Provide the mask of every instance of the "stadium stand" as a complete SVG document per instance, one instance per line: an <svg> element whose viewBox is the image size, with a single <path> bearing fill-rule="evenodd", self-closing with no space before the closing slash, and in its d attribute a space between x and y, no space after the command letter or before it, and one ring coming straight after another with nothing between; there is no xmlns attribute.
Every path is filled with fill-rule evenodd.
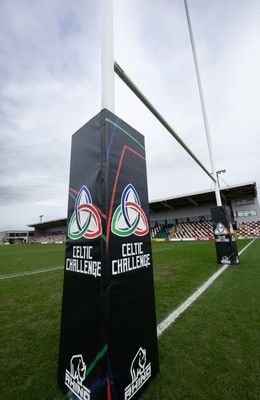
<svg viewBox="0 0 260 400"><path fill-rule="evenodd" d="M170 240L175 239L208 239L213 237L213 230L211 221L198 221L196 222L191 222L181 223L175 226L173 225L160 225L156 227L151 230L151 235L153 239L161 238Z"/></svg>
<svg viewBox="0 0 260 400"><path fill-rule="evenodd" d="M61 243L65 242L66 238L67 228L67 221L64 217L63 219L59 219L55 220L42 222L34 224L28 226L32 227L35 229L34 236L33 241L32 239L31 243L40 243L44 244L51 243Z"/></svg>
<svg viewBox="0 0 260 400"><path fill-rule="evenodd" d="M168 225L159 225L151 229L151 235L152 239L164 239L168 240L181 239L193 239L206 240L213 239L213 227L211 221L199 221L195 222L180 223L176 227ZM240 225L238 225L237 234L237 239L246 238L260 238L260 221L253 221L251 222L243 223Z"/></svg>
<svg viewBox="0 0 260 400"><path fill-rule="evenodd" d="M46 235L40 236L31 241L31 243L32 243L51 244L52 243L65 243L66 237L66 235L64 234L46 234L48 233L44 234Z"/></svg>
<svg viewBox="0 0 260 400"><path fill-rule="evenodd" d="M191 222L183 223L179 224L176 232L173 237L174 238L198 238L202 239L202 238L206 239L214 237L213 236L213 232L212 223L209 221L199 221L195 222Z"/></svg>
<svg viewBox="0 0 260 400"><path fill-rule="evenodd" d="M237 236L239 238L244 238L249 237L260 238L260 221L253 221L251 222L243 223L240 225L238 225L238 229Z"/></svg>
<svg viewBox="0 0 260 400"><path fill-rule="evenodd" d="M193 222L183 222L176 225L170 224L160 224L152 228L151 229L151 238L154 239L166 240L170 240L181 239L179 240L191 239L206 240L213 239L213 229L211 221L197 221ZM253 221L251 222L245 222L241 224L238 224L237 231L237 239L246 238L260 238L260 221ZM66 235L64 232L63 234L50 232L33 238L32 243L64 243L66 239Z"/></svg>
<svg viewBox="0 0 260 400"><path fill-rule="evenodd" d="M173 225L158 225L158 226L154 228L151 230L151 234L153 238L162 239L168 239L171 234L172 226Z"/></svg>
<svg viewBox="0 0 260 400"><path fill-rule="evenodd" d="M7 244L24 244L28 243L33 239L34 235L34 231L26 230L8 230L0 232L0 243Z"/></svg>

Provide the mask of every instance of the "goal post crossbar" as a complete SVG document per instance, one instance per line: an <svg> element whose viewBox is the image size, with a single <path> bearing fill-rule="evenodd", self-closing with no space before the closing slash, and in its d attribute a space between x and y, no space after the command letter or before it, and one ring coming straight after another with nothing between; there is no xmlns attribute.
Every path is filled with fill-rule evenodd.
<svg viewBox="0 0 260 400"><path fill-rule="evenodd" d="M191 150L183 141L168 123L144 95L118 64L117 62L114 62L114 71L121 79L130 89L141 101L149 110L160 122L166 129L184 149L193 159L203 170L210 178L210 179L216 183L216 179L213 176L204 166L195 155Z"/></svg>

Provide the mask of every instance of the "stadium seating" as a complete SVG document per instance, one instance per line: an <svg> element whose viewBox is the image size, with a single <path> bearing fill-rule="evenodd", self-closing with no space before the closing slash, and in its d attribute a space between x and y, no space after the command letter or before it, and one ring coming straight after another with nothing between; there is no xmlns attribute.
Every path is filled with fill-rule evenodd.
<svg viewBox="0 0 260 400"><path fill-rule="evenodd" d="M171 233L171 231L172 225L157 225L157 226L153 228L151 233L152 237L152 238L161 239L168 239Z"/></svg>
<svg viewBox="0 0 260 400"><path fill-rule="evenodd" d="M177 225L177 228L173 238L189 239L194 238L200 238L200 239L204 238L205 239L210 238L214 235L213 234L212 222L208 221L196 221L198 222L193 222L181 223Z"/></svg>
<svg viewBox="0 0 260 400"><path fill-rule="evenodd" d="M260 236L260 221L256 221L244 223L238 225L238 229L237 234L238 238L249 237L255 237L259 238Z"/></svg>
<svg viewBox="0 0 260 400"><path fill-rule="evenodd" d="M169 239L167 240L176 239L206 239L213 238L213 227L211 221L198 221L194 222L179 223L175 228L174 225L158 225L151 229L151 235L152 239ZM250 222L244 223L238 226L237 235L237 239L246 238L250 238L255 237L260 238L260 221L255 222Z"/></svg>
<svg viewBox="0 0 260 400"><path fill-rule="evenodd" d="M156 226L151 229L151 235L152 239L162 239L166 240L183 239L199 239L201 240L206 239L213 238L213 232L212 221L198 221L194 222L179 223L175 226L172 224L161 224ZM237 239L246 238L250 238L255 237L260 238L260 220L255 222L249 222L238 225L237 234ZM33 239L32 243L64 243L66 239L66 234L55 234L47 233L39 237Z"/></svg>
<svg viewBox="0 0 260 400"><path fill-rule="evenodd" d="M33 243L48 244L55 243L64 243L66 239L66 235L64 234L53 234L55 235L50 234L46 234L44 235L43 235L33 239L34 240L30 242Z"/></svg>
<svg viewBox="0 0 260 400"><path fill-rule="evenodd" d="M202 238L211 237L213 236L212 229L212 223L209 221L201 221L203 222L180 223L175 228L173 224L162 225L158 225L151 230L151 235L153 239L168 239L168 240L180 238L180 239L187 238L195 238L197 237Z"/></svg>

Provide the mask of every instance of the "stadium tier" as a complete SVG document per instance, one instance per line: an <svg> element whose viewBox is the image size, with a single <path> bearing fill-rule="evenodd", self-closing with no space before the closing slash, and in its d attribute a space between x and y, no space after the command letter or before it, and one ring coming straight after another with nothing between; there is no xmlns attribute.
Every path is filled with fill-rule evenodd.
<svg viewBox="0 0 260 400"><path fill-rule="evenodd" d="M213 240L213 228L212 221L197 221L193 222L183 222L176 224L160 224L155 226L150 229L152 239L157 240L168 240L172 241L177 240ZM260 221L244 222L237 225L236 237L239 239L248 238L260 238ZM66 235L64 231L66 228L66 219L64 219L64 225L60 233L45 232L44 234L38 234L38 236L31 236L31 243L39 243L43 244L58 243L64 243L66 239ZM18 241L14 242L9 243L19 243ZM38 226L38 233L40 229ZM7 239L6 242L10 242Z"/></svg>
<svg viewBox="0 0 260 400"><path fill-rule="evenodd" d="M211 208L216 206L215 191L208 191L184 195L172 198L155 201L149 203L150 213L151 237L156 240L160 240L164 239L171 240L194 239L209 239L213 238L213 233L211 212ZM223 205L227 205L231 210L234 225L238 238L247 237L259 237L259 217L260 213L256 183L254 182L241 185L231 186L220 190Z"/></svg>
<svg viewBox="0 0 260 400"><path fill-rule="evenodd" d="M213 239L213 229L211 221L200 221L198 222L186 223L182 223L175 225L171 225L165 226L161 225L156 227L151 230L151 235L152 239L161 239L161 238L169 240L182 239L198 239L202 240L203 239L207 240L209 239Z"/></svg>
<svg viewBox="0 0 260 400"><path fill-rule="evenodd" d="M201 221L199 222L185 223L181 223L176 226L164 225L158 225L151 229L151 235L152 239L177 240L193 239L202 240L213 240L213 227L211 221ZM254 222L245 223L238 225L236 235L238 239L247 238L260 238L260 221L252 221Z"/></svg>
<svg viewBox="0 0 260 400"><path fill-rule="evenodd" d="M251 237L260 237L260 221L252 221L254 222L250 222L238 225L238 234L237 232L238 238Z"/></svg>

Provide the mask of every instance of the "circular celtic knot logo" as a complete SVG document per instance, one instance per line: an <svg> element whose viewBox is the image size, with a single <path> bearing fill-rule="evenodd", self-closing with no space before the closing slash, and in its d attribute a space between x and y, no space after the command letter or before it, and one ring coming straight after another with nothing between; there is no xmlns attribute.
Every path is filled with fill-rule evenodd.
<svg viewBox="0 0 260 400"><path fill-rule="evenodd" d="M218 222L216 226L216 228L214 232L215 235L228 235L229 233L229 231L222 222Z"/></svg>
<svg viewBox="0 0 260 400"><path fill-rule="evenodd" d="M123 191L121 198L121 203L116 209L112 218L111 231L118 236L124 237L133 234L139 236L143 236L147 234L149 230L148 223L146 216L144 212L141 207L140 199L136 190L132 184L128 184Z"/></svg>
<svg viewBox="0 0 260 400"><path fill-rule="evenodd" d="M82 237L89 239L93 239L98 237L102 232L102 228L100 215L95 207L92 203L92 199L89 191L87 187L83 185L78 194L75 201L74 211L71 217L68 228L68 235L71 239L76 240Z"/></svg>

